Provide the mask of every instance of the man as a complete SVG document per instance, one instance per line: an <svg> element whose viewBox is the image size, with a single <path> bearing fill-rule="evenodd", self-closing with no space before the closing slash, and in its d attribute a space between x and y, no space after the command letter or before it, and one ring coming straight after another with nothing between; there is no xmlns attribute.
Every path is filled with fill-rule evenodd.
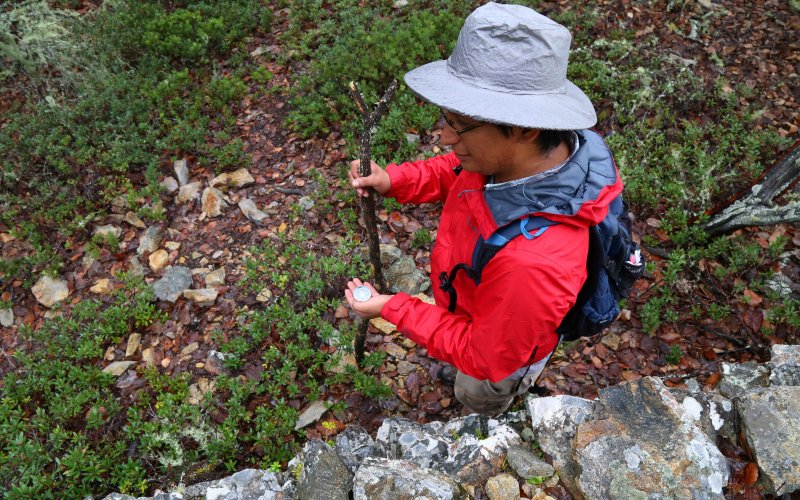
<svg viewBox="0 0 800 500"><path fill-rule="evenodd" d="M623 188L609 151L600 136L586 129L597 123L594 110L585 93L565 78L571 37L566 28L526 7L489 3L475 10L466 20L450 59L427 64L404 75L407 85L421 97L442 108L445 121L440 143L451 147L452 152L426 160L389 166L385 170L373 163L369 177L358 177L357 160L351 164L350 180L361 196L368 186L403 203L445 201L431 261L435 307L403 293L382 295L356 278L348 284L345 296L353 310L362 317L383 316L409 338L426 348L430 356L456 366L455 394L468 410L493 416L506 410L516 395L524 393L535 382L558 343L557 327L574 302L587 274L588 228L604 219L610 203ZM530 215L544 217L556 224L512 240L487 264L478 283L464 273L450 272L459 264L470 264L478 237L488 238L497 228ZM449 275L458 297L453 312L448 311L451 296L440 287ZM353 290L366 285L373 295L367 300L355 300Z"/></svg>

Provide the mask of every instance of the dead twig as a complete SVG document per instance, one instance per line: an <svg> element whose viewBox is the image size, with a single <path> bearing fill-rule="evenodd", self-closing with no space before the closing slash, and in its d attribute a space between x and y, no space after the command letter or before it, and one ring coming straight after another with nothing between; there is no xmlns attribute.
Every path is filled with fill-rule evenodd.
<svg viewBox="0 0 800 500"><path fill-rule="evenodd" d="M363 118L364 126L359 145L360 155L359 176L364 177L371 175L371 141L373 129L387 110L388 102L392 99L397 87L397 82L395 79L387 89L371 113L368 109L363 96L355 82L349 83L349 90L352 97ZM373 270L375 288L382 292L388 289L383 275L380 256L380 241L377 226L377 219L375 211L375 201L372 189L367 189L367 196L359 197L361 212L368 238L369 259ZM361 321L358 326L354 347L356 361L360 366L363 359L368 321Z"/></svg>

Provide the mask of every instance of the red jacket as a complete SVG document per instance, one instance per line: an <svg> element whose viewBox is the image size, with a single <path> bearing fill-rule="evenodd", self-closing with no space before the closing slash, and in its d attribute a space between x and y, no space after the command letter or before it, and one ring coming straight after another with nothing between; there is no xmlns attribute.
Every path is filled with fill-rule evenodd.
<svg viewBox="0 0 800 500"><path fill-rule="evenodd" d="M381 317L397 325L399 331L428 350L429 355L451 364L472 377L497 382L524 366L537 362L552 352L557 344L556 328L572 305L586 277L586 259L588 251L588 227L601 221L607 213L608 205L623 189L609 150L595 132L582 131L578 133L580 147L556 174L505 190L485 190L487 179L482 175L465 171L455 174L459 159L452 153L425 160L386 167L392 183L388 195L403 203L445 202L431 259L431 276L436 305L429 305L404 293L398 293L382 308ZM503 218L510 213L511 221L532 214L560 222L534 239L514 238L485 266L479 286L462 272L453 281L459 295L455 313L448 312L449 295L439 288L439 274L461 263L470 263L478 236L489 237L499 226L509 222ZM530 207L513 205L520 199Z"/></svg>

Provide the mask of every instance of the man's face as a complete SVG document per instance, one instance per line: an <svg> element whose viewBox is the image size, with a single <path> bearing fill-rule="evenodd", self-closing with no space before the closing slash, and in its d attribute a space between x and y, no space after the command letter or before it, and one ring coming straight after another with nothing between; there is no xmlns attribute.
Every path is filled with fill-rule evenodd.
<svg viewBox="0 0 800 500"><path fill-rule="evenodd" d="M515 145L519 142L514 139L514 135L507 137L494 125L482 122L448 111L443 113L446 121L440 140L441 144L451 146L452 150L459 159L464 170L488 176L495 176L497 182L502 182L505 173L514 169Z"/></svg>

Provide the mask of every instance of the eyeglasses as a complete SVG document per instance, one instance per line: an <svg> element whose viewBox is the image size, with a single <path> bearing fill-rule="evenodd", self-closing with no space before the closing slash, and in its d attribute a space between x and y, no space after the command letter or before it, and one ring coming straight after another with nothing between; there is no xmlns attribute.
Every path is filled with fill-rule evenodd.
<svg viewBox="0 0 800 500"><path fill-rule="evenodd" d="M477 122L466 126L460 129L458 129L453 121L447 118L446 114L442 111L441 116L444 120L454 131L456 135L461 136L465 133L486 124L484 122Z"/></svg>

